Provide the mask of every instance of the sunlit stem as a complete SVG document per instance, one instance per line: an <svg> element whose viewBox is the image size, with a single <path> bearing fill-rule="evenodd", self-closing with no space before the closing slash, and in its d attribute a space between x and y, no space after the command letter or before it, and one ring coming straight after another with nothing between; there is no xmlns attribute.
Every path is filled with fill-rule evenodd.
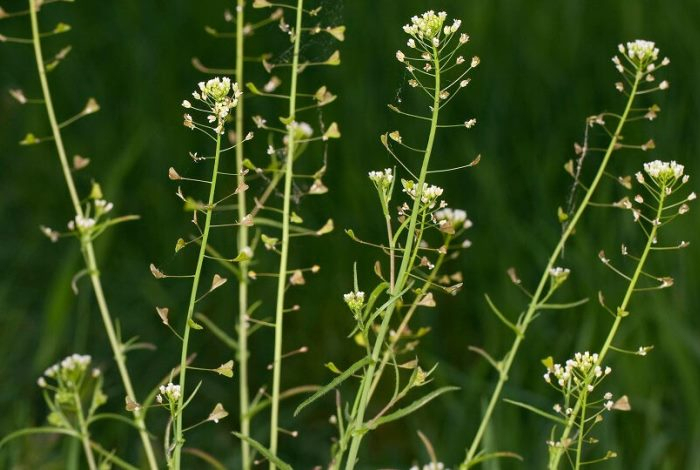
<svg viewBox="0 0 700 470"><path fill-rule="evenodd" d="M181 469L181 452L184 442L183 428L182 426L183 408L186 392L186 378L188 349L191 327L203 263L206 252L212 217L220 156L221 142L221 135L217 132L215 157L209 196L206 212L206 217L194 276L192 284L189 303L182 341L179 381L180 389L180 395L177 406L174 432L175 436L175 448L173 454L173 468L177 470Z"/></svg>
<svg viewBox="0 0 700 470"><path fill-rule="evenodd" d="M250 437L250 431L248 375L248 323L246 319L248 310L248 261L244 261L239 264L240 276L239 282L238 327L238 354L239 368L238 377L239 385L240 431L243 436ZM244 156L244 99L240 99L236 109L235 120L236 147L235 152L237 180L237 187L241 187L244 182L244 168L243 164ZM235 66L237 82L243 84L244 80L244 18L245 0L237 0L236 17L236 62ZM250 446L244 438L241 442L241 470L249 470L251 466L250 457ZM239 226L238 237L238 253L247 248L249 241L249 230L246 224ZM239 191L237 196L238 202L238 221L243 220L247 214L246 191Z"/></svg>
<svg viewBox="0 0 700 470"><path fill-rule="evenodd" d="M648 235L645 247L640 257L634 273L629 283L623 299L605 342L600 350L598 354L598 360L592 369L602 364L605 357L611 348L614 339L626 312L639 279L643 274L643 270L648 256L656 239L659 226L652 224L652 227ZM563 453L563 449L556 447L550 455L549 469L553 470L558 468L561 457ZM660 192L660 197L656 215L656 219L660 221L664 208L664 204L666 196L665 191L665 187L661 187ZM561 435L559 442L565 441L570 435L575 424L573 417L568 422ZM571 416L575 417L581 409L585 406L585 402L580 397L573 408ZM589 384L593 377L589 376L582 386L585 387Z"/></svg>
<svg viewBox="0 0 700 470"><path fill-rule="evenodd" d="M404 252L392 295L403 290L408 280L413 264L414 256L412 256L417 222L420 210L423 187L427 173L435 139L440 108L440 101L439 94L435 92L428 140L417 184L416 194L410 217ZM364 422L364 416L369 402L371 387L384 343L395 308L395 302L386 310L373 347L371 361L367 367L362 380L360 395L356 414L353 419L348 425L348 432L352 433L361 427ZM354 433L352 439L345 468L351 470L355 468L360 445L363 437L362 433ZM435 89L439 91L441 78L440 63L437 49L433 46L433 51L435 74Z"/></svg>
<svg viewBox="0 0 700 470"><path fill-rule="evenodd" d="M45 106L49 120L64 178L76 217L84 215L76 189L71 170L69 165L58 122L55 113L45 67L41 44L37 14L39 7L36 0L29 0L29 6L34 53ZM104 295L99 271L91 238L87 237L81 237L81 248L103 323L126 394L132 399L136 399L130 377L125 362L123 347L116 334L112 319ZM158 466L141 411L137 409L133 413L135 423L139 431L139 435L151 470L156 470Z"/></svg>
<svg viewBox="0 0 700 470"><path fill-rule="evenodd" d="M550 276L549 272L555 265L568 239L574 232L578 222L588 207L592 197L604 175L608 164L620 138L621 133L633 104L636 92L643 75L640 69L636 75L625 109L609 144L595 176L578 208L568 224L550 257L544 270L537 288L530 302L527 310L519 327L521 333L516 336L510 349L502 361L498 381L494 389L476 434L468 450L463 466L465 466L474 459L478 451L482 439L490 422L494 409L499 401L502 390L508 379L510 369L524 339L526 331L536 313Z"/></svg>
<svg viewBox="0 0 700 470"><path fill-rule="evenodd" d="M278 440L280 389L282 361L283 323L289 244L290 205L293 177L293 167L296 143L295 138L296 128L292 125L296 118L296 104L300 46L302 30L303 0L297 0L296 21L292 62L289 107L289 122L287 137L287 150L285 166L285 174L282 231L282 241L276 302L272 392L271 405L270 438L270 450L274 456L277 452ZM274 470L276 466L270 461L270 470Z"/></svg>

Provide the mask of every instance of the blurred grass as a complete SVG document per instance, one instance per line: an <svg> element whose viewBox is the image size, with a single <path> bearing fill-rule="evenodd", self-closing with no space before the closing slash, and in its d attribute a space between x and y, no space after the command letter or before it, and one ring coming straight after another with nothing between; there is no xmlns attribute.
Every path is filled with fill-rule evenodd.
<svg viewBox="0 0 700 470"><path fill-rule="evenodd" d="M444 132L438 142L439 167L453 166L483 154L482 164L471 170L439 177L452 206L466 208L474 222L472 245L460 262L466 289L455 298L439 299L439 310L419 314L418 321L434 328L420 349L423 362L440 362L435 385L458 384L463 391L447 395L404 422L380 429L366 444L362 468L406 467L416 459L427 460L415 430L420 429L433 440L441 460L458 462L479 421L479 406L495 376L466 346L473 344L499 354L512 339L488 313L482 295L486 291L514 316L525 302L504 276L506 268L516 265L523 279L532 283L559 234L555 209L565 201L569 183L561 167L573 155L572 142L581 140L586 115L619 108L621 101L613 86L618 77L609 60L619 42L640 38L653 39L673 63L663 74L672 84L668 93L656 97L663 111L654 123L640 125L636 135L655 138L658 149L647 155L621 151L614 164L615 172L633 174L648 159L677 159L693 177L698 170L700 98L696 79L700 74L700 3L693 1L568 0L557 2L510 0L366 2L346 1L342 20L348 27L341 68L322 71L322 78L341 99L323 114L340 122L344 139L330 147L328 197L304 201L301 214L308 223L320 225L330 215L338 228L352 227L365 238L383 238L380 213L365 177L367 170L393 165L379 145L378 134L406 124L384 106L410 93L393 53L406 42L400 27L413 15L431 7L461 18L473 41L468 51L483 58L468 91L453 104L446 120L458 122L473 115L480 123L470 132ZM232 61L233 46L204 35L204 24L219 24L225 1L122 2L80 2L45 9L44 25L66 19L74 28L70 35L51 41L47 52L69 41L75 50L51 77L60 115L71 115L90 95L98 98L103 110L66 131L68 150L93 159L79 177L83 190L96 177L120 213L140 213L142 220L116 228L98 242L107 296L127 338L136 335L159 346L158 353L134 352L128 359L142 394L174 364L177 345L153 315L153 305L182 305L184 294L177 285L156 283L146 269L151 260L176 269L183 262L172 257L173 242L187 231L187 220L166 177L167 167L184 163L197 141L180 126L179 102L201 76L188 65L192 55L220 65ZM50 244L37 229L40 224L59 226L68 219L69 204L51 144L22 149L16 144L27 131L43 135L48 128L42 108L19 107L5 92L0 95L0 211L4 222L0 227L0 378L1 433L44 420L45 410L34 382L39 373L58 358L77 349L91 353L107 369L107 387L113 409L121 408L121 393L89 287L83 283L76 298L67 285L80 264L75 243ZM700 223L693 210L667 233L667 237L692 241L689 250L658 258L653 269L676 278L673 289L637 298L619 341L629 345L654 344L656 349L644 359L615 355L611 391L629 395L634 409L603 424L599 452L612 448L621 456L603 467L613 469L700 469L700 345L697 310L700 256L695 247ZM323 362L349 363L358 353L346 336L352 320L341 304L341 295L351 287L352 262L357 260L364 286L369 286L374 255L359 248L339 231L326 238L304 242L294 254L293 265L322 264L323 272L289 297L304 308L286 323L288 349L309 344L310 353L285 363L286 386L328 381ZM598 347L608 321L593 302L574 311L545 315L533 325L504 396L549 407L556 398L542 383L540 358L551 355L561 360L575 350ZM618 281L596 261L599 249L614 253L621 242L636 236L628 218L607 210L591 210L567 250L565 263L573 268L572 291L593 296L603 287L612 303ZM489 440L496 448L516 451L528 459L524 465L503 461L499 468L542 468L548 429L540 419L504 405L495 416ZM301 469L325 462L332 429L327 423L331 401L317 403L295 422L285 406L286 427L301 430L301 437L282 441L282 455ZM30 49L0 45L0 88L21 87L34 97L38 90ZM191 440L235 466L237 444L225 431L236 426L232 419L216 430L202 428ZM49 468L52 439L39 454L25 443L0 454L0 467ZM271 335L262 332L253 337L253 389L267 382ZM219 295L206 305L219 325L232 330L233 286L229 296ZM236 383L215 378L207 382L205 403L226 399L233 408ZM105 445L122 445L135 436L124 428L98 428ZM215 363L228 352L222 344L196 343L202 363ZM29 27L20 20L0 23L2 34ZM256 436L265 438L267 419L257 420ZM254 288L257 297L270 286L261 281ZM259 50L271 47L270 41L260 37ZM154 418L152 431L164 424ZM610 187L609 199L621 194Z"/></svg>

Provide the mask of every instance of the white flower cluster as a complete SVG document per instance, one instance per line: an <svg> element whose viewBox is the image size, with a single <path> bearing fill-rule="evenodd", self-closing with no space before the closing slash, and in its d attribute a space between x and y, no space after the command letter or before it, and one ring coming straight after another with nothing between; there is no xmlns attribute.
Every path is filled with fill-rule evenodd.
<svg viewBox="0 0 700 470"><path fill-rule="evenodd" d="M76 230L83 232L88 230L95 226L96 222L96 219L79 215L77 215L74 219L68 222L67 226L70 231Z"/></svg>
<svg viewBox="0 0 700 470"><path fill-rule="evenodd" d="M622 54L626 53L629 58L640 62L647 61L655 61L658 57L659 49L655 47L655 43L651 41L641 40L635 40L637 41L627 43L626 48L621 44L617 47Z"/></svg>
<svg viewBox="0 0 700 470"><path fill-rule="evenodd" d="M435 212L434 217L440 227L449 226L456 230L461 228L466 229L472 227L473 223L467 217L466 211L459 209L444 208Z"/></svg>
<svg viewBox="0 0 700 470"><path fill-rule="evenodd" d="M162 385L159 387L160 393L155 397L158 403L162 404L164 399L171 403L176 403L180 399L181 393L181 389L180 385L175 385L171 382L166 385Z"/></svg>
<svg viewBox="0 0 700 470"><path fill-rule="evenodd" d="M447 16L446 12L443 11L436 14L433 10L431 10L419 16L413 16L411 19L411 24L404 25L403 30L407 33L420 39L426 39L431 40L440 34L445 20ZM448 27L451 33L458 29L461 22L456 20L452 27ZM454 26L454 31L452 30Z"/></svg>
<svg viewBox="0 0 700 470"><path fill-rule="evenodd" d="M91 356L87 355L73 354L55 364L45 370L43 376L37 380L37 384L43 388L47 387L46 377L56 381L61 389L65 387L73 388L80 384L84 374L90 365L91 361ZM92 376L97 377L100 373L99 369L93 369Z"/></svg>
<svg viewBox="0 0 700 470"><path fill-rule="evenodd" d="M655 160L644 164L644 171L658 184L666 184L683 176L684 166L673 161L669 162L663 162L659 160Z"/></svg>
<svg viewBox="0 0 700 470"><path fill-rule="evenodd" d="M365 295L363 291L353 291L348 293L343 296L345 302L352 311L354 312L358 311L362 309L364 305Z"/></svg>
<svg viewBox="0 0 700 470"><path fill-rule="evenodd" d="M432 209L435 205L437 200L444 192L443 188L433 185L428 185L427 183L423 183L423 187L421 192L420 199L421 203ZM411 198L415 200L418 193L416 183L411 180L402 180L403 185L404 187L403 192L407 193Z"/></svg>
<svg viewBox="0 0 700 470"><path fill-rule="evenodd" d="M193 106L190 101L186 100L182 101L182 106L187 109L192 109L208 113L206 118L209 123L216 123L217 125L214 130L219 134L223 134L224 122L231 110L237 106L239 97L242 95L238 83L232 83L228 77L221 78L216 77L205 82L198 82L198 90L193 91L192 96L204 104L207 109L200 109ZM190 114L184 114L184 125L191 129L195 129L196 125Z"/></svg>
<svg viewBox="0 0 700 470"><path fill-rule="evenodd" d="M88 355L72 354L61 361L45 370L44 375L51 378L56 378L64 372L72 372L78 370L83 371L87 369L91 362L91 356Z"/></svg>
<svg viewBox="0 0 700 470"><path fill-rule="evenodd" d="M100 215L105 214L109 212L113 209L113 203L107 201L103 199L98 199L94 201L94 205L96 210L96 213Z"/></svg>
<svg viewBox="0 0 700 470"><path fill-rule="evenodd" d="M409 470L448 470L442 462L437 462L435 463L431 462L431 463L424 465L421 467L417 465L413 465Z"/></svg>
<svg viewBox="0 0 700 470"><path fill-rule="evenodd" d="M554 283L559 284L563 283L569 276L570 272L569 268L555 267L549 270L549 274L551 279Z"/></svg>
<svg viewBox="0 0 700 470"><path fill-rule="evenodd" d="M392 169L388 168L382 171L370 171L368 175L369 175L369 179L373 182L378 189L388 189L392 185L394 178L393 174Z"/></svg>
<svg viewBox="0 0 700 470"><path fill-rule="evenodd" d="M566 392L576 392L586 383L588 393L592 391L599 382L612 371L610 367L603 368L597 364L599 357L597 353L591 354L587 351L583 353L577 352L572 359L567 360L564 366L560 364L554 364L544 375L544 380L549 383L553 381Z"/></svg>

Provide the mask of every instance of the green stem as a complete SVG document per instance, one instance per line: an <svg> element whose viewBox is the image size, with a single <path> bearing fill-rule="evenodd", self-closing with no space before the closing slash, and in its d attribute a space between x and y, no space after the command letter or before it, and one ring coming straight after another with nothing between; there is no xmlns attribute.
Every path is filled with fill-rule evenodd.
<svg viewBox="0 0 700 470"><path fill-rule="evenodd" d="M274 351L273 364L273 382L272 387L270 433L270 450L273 455L277 455L278 441L280 388L282 359L283 327L284 306L287 277L287 270L289 246L289 230L291 193L293 178L293 167L296 143L295 138L296 129L293 124L296 118L296 103L299 56L302 28L303 6L303 0L297 0L296 19L291 77L289 109L289 121L287 137L287 152L285 166L285 176L282 230L282 241L276 301ZM274 463L270 462L270 470L277 468Z"/></svg>
<svg viewBox="0 0 700 470"><path fill-rule="evenodd" d="M648 236L646 244L633 275L629 283L624 297L617 314L606 339L598 354L598 360L595 366L600 366L609 351L613 341L625 316L634 291L641 275L648 256L657 237L658 226L653 224ZM550 456L549 470L553 470L558 468L563 451L562 447L556 447ZM657 210L656 219L660 220L664 206L666 196L664 186L660 191L660 196ZM563 442L567 439L571 432L574 424L570 419L562 433L559 442ZM575 417L585 403L578 399L573 409L572 417ZM583 386L587 386L590 382L590 378Z"/></svg>
<svg viewBox="0 0 700 470"><path fill-rule="evenodd" d="M90 470L96 470L97 468L94 456L90 442L88 427L85 420L81 400L77 392L74 392L73 396L76 408L76 413L80 430L80 437Z"/></svg>
<svg viewBox="0 0 700 470"><path fill-rule="evenodd" d="M433 51L435 74L435 91L428 140L417 184L416 194L411 213L408 230L406 236L406 243L399 271L392 295L403 290L409 277L412 266L413 258L412 254L417 220L419 214L423 189L434 144L440 108L441 73L440 62L437 49L433 46ZM362 379L360 399L356 415L348 425L347 432L353 435L345 468L349 470L354 469L363 435L353 432L361 427L364 421L364 416L369 402L371 387L379 358L395 307L395 302L386 311L375 341L370 362Z"/></svg>
<svg viewBox="0 0 700 470"><path fill-rule="evenodd" d="M29 6L34 52L45 105L65 181L76 216L84 216L68 161L58 122L56 118L45 68L41 44L37 14L38 8L35 4L37 0L29 0ZM125 362L122 345L116 334L111 316L104 295L100 275L91 238L81 238L81 248L104 326L126 394L131 398L136 400L130 377ZM135 410L133 414L147 459L150 470L155 470L159 467L150 441L141 410Z"/></svg>
<svg viewBox="0 0 700 470"><path fill-rule="evenodd" d="M173 465L176 470L181 469L181 452L184 442L182 422L184 400L186 392L186 376L189 338L191 330L190 322L191 323L198 294L198 290L204 258L206 253L213 209L220 156L221 142L221 135L217 133L215 157L209 196L206 212L206 218L198 257L192 285L184 332L182 339L182 344L179 381L180 389L180 395L176 412L175 433L175 446L173 458Z"/></svg>
<svg viewBox="0 0 700 470"><path fill-rule="evenodd" d="M585 435L585 429L586 407L588 391L584 386L583 392L579 399L582 400L581 414L579 426L579 434L577 438L577 452L575 465L574 469L579 470L581 465L582 449L583 442Z"/></svg>
<svg viewBox="0 0 700 470"><path fill-rule="evenodd" d="M595 177L576 212L567 226L550 257L541 277L538 287L533 296L524 317L519 327L520 331L502 362L498 381L493 391L489 402L476 434L467 453L463 466L467 465L476 455L495 408L500 399L501 392L508 379L508 374L525 336L528 327L536 313L549 278L549 272L555 265L568 239L574 232L578 222L587 208L593 195L604 175L606 168L620 138L622 130L625 124L633 103L642 75L641 71L637 71L636 77L625 108L614 134L599 167Z"/></svg>
<svg viewBox="0 0 700 470"><path fill-rule="evenodd" d="M248 413L250 404L248 384L248 323L247 319L248 307L248 275L249 261L244 261L239 264L240 273L239 286L238 323L239 399L241 436L250 437L250 418ZM244 148L243 144L244 134L244 97L239 100L236 110L235 121L235 131L237 138L237 145L235 151L237 182L238 188L244 184ZM236 39L236 81L244 85L244 18L245 0L237 0ZM250 445L246 439L241 439L241 469L249 470L251 466L250 455ZM238 235L238 253L248 247L249 239L249 230L247 225L240 225ZM239 191L237 196L238 202L238 221L243 220L247 214L246 191Z"/></svg>

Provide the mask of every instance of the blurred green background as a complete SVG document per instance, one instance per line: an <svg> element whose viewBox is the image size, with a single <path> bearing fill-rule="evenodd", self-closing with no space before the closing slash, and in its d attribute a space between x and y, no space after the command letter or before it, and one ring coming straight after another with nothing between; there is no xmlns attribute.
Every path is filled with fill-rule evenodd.
<svg viewBox="0 0 700 470"><path fill-rule="evenodd" d="M610 61L619 42L641 38L654 40L672 65L658 75L672 83L668 93L652 95L662 110L658 121L636 125L627 134L629 142L655 138L654 152L622 151L615 155L612 174L633 174L649 159L678 159L694 177L697 171L700 58L700 4L696 0L428 1L327 1L327 20L348 26L341 67L305 72L301 81L311 90L324 83L341 98L322 113L341 124L343 139L328 146L328 196L304 199L298 213L314 228L331 216L339 229L352 227L364 239L383 240L381 213L365 173L394 164L379 144L378 134L397 128L413 132L385 106L412 92L393 54L406 43L401 26L424 9L443 9L461 19L472 40L465 53L483 59L468 89L450 105L446 122L476 117L480 123L471 131L445 130L437 140L436 167L456 166L482 154L478 167L441 176L433 182L444 186L451 206L465 208L476 225L468 234L474 245L458 261L465 278L464 290L453 298L438 297L439 309L420 312L416 321L434 329L418 350L422 363L439 363L434 385L457 384L461 391L444 396L402 422L381 428L365 441L361 468L404 467L428 459L415 432L419 429L432 440L440 459L451 465L460 462L478 424L482 402L490 391L496 375L466 347L473 344L500 356L513 338L489 313L482 296L487 291L513 319L526 303L504 274L515 265L526 284L533 285L560 233L555 210L564 203L571 182L561 168L582 138L585 117L605 110L618 111L624 103L612 84L619 78ZM233 42L213 39L202 32L205 24L224 29L223 9L233 7L231 1L92 2L48 6L40 17L45 30L61 20L73 25L72 33L45 41L46 56L70 42L74 52L50 77L60 117L74 114L93 95L103 110L65 131L68 153L92 158L91 165L77 176L84 194L92 178L98 179L119 213L140 213L142 220L115 228L97 242L108 299L126 338L136 335L159 349L132 353L128 361L142 395L179 359L177 344L156 318L155 304L182 309L189 287L177 282L156 282L147 270L151 261L170 271L184 270L189 258L172 256L176 238L189 234L188 219L166 176L169 165L188 171L187 151L201 149L204 142L182 127L180 103L203 76L189 65L194 55L214 66L233 66ZM89 286L83 281L78 297L69 290L71 278L81 267L77 244L68 240L53 245L38 231L39 224L60 227L70 218L69 202L52 144L27 148L17 145L26 132L49 134L44 109L18 105L5 91L0 96L0 241L0 434L44 422L46 411L35 380L47 366L73 351L90 353L106 370L110 408L121 409L122 393ZM620 457L600 466L612 469L696 469L700 467L700 346L697 311L700 255L695 246L700 223L693 210L665 233L669 243L690 240L690 249L654 257L650 271L676 278L673 289L637 296L617 343L624 346L656 345L648 357L612 355L611 392L629 395L634 411L607 420L598 432L597 454L613 448ZM374 256L337 230L333 235L296 244L291 265L321 264L322 271L289 295L303 309L286 320L286 350L308 344L310 353L285 361L284 386L329 381L324 363L349 364L360 356L356 345L345 338L353 324L341 296L352 288L352 263L357 260L362 288L371 290ZM599 348L610 319L594 301L584 308L544 315L532 325L503 396L548 408L559 398L543 383L540 359L552 354L559 361L580 350ZM561 262L573 269L568 295L594 297L602 288L611 304L618 301L622 282L596 260L600 248L617 255L621 242L633 246L640 240L629 215L608 209L591 209ZM502 462L487 468L543 468L548 427L540 418L504 404L498 409L486 441L491 449L517 451L526 463ZM333 401L327 397L292 420L293 401L283 404L283 427L301 431L298 439L282 438L281 456L300 469L326 463L333 430L328 423ZM67 468L77 449L52 439L18 441L0 452L1 468ZM30 97L39 93L31 47L0 44L0 89L22 87ZM238 444L229 433L237 424L231 417L214 428L203 428L188 439L236 469ZM202 415L219 399L235 410L237 381L207 376L200 398ZM265 332L253 336L252 390L268 382L272 334ZM135 435L121 425L95 429L105 446L117 446L132 462L139 452ZM232 282L205 307L221 326L232 331L236 296ZM218 364L232 354L212 339L198 339L193 346L202 364ZM254 37L250 49L281 51L289 44L276 29ZM28 36L27 19L0 21L0 34ZM599 201L618 200L624 192L610 180L598 196ZM267 416L256 420L255 437L266 440ZM25 2L2 1L7 11L26 8ZM273 284L258 282L253 294L260 297ZM251 101L251 110L271 112L264 102ZM154 417L150 430L160 434L164 422ZM262 66L250 63L251 75L262 77ZM320 43L320 55L336 46Z"/></svg>

